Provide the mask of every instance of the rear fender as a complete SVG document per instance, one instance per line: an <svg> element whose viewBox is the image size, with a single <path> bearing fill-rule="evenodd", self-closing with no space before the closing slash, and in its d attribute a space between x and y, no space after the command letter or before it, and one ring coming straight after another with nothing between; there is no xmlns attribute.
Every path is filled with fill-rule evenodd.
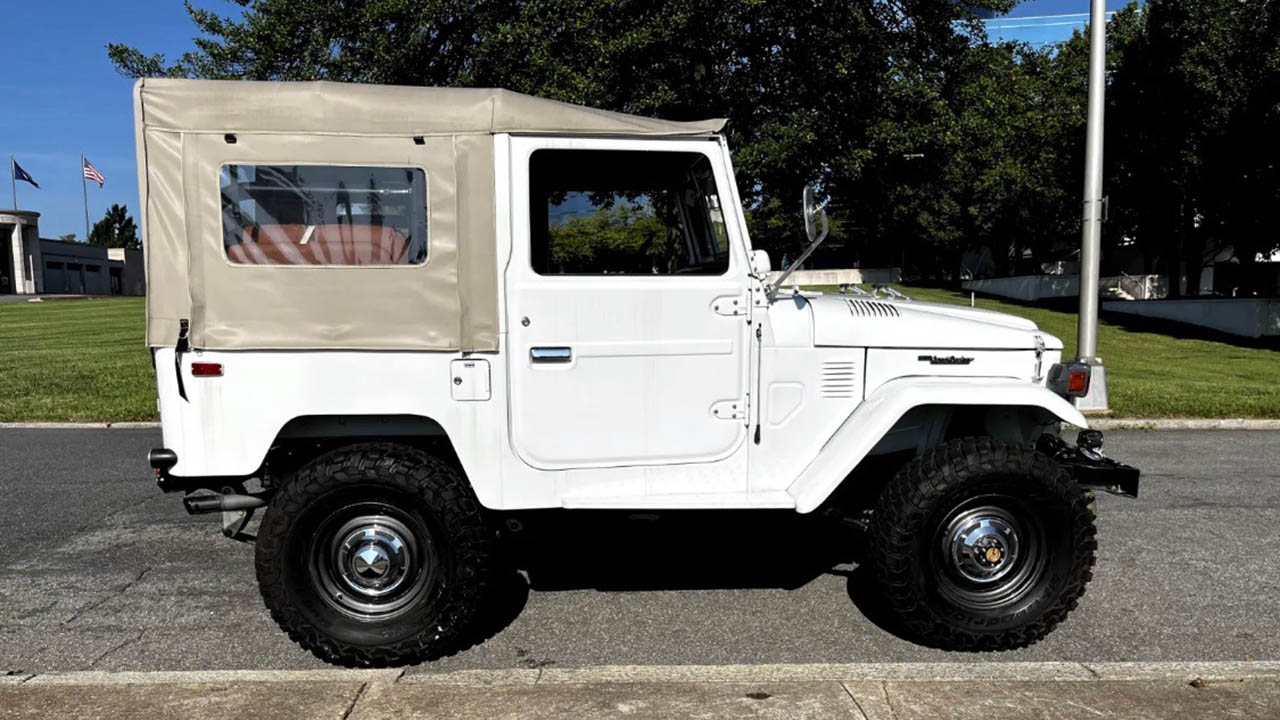
<svg viewBox="0 0 1280 720"><path fill-rule="evenodd" d="M909 410L925 405L946 406L1030 407L1042 409L1060 420L1083 428L1088 426L1085 417L1066 400L1041 386L1010 378L964 378L908 377L887 382L878 388L850 415L825 444L816 458L787 489L795 499L797 512L806 513L818 508Z"/></svg>

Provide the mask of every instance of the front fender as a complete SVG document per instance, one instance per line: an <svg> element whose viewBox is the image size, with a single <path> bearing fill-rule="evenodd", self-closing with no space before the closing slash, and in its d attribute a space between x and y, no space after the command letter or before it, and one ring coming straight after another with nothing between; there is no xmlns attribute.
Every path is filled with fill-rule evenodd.
<svg viewBox="0 0 1280 720"><path fill-rule="evenodd" d="M913 408L926 405L979 406L1021 406L1042 408L1063 421L1084 428L1088 426L1085 417L1066 400L1041 386L1010 378L965 378L907 377L890 381L880 386L847 418L826 443L815 459L788 488L788 493L795 499L797 512L806 513L816 509L857 466L904 414Z"/></svg>

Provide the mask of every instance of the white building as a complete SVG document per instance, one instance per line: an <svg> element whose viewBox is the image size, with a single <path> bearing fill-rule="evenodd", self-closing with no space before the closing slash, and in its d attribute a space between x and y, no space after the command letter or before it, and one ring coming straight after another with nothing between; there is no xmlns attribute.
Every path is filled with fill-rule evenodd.
<svg viewBox="0 0 1280 720"><path fill-rule="evenodd" d="M107 248L82 243L39 238L38 213L32 211L0 210L0 294L24 294L145 295L145 279L142 250Z"/></svg>
<svg viewBox="0 0 1280 720"><path fill-rule="evenodd" d="M18 210L0 211L0 294L33 294L43 292L43 265L41 261L38 227L39 212Z"/></svg>

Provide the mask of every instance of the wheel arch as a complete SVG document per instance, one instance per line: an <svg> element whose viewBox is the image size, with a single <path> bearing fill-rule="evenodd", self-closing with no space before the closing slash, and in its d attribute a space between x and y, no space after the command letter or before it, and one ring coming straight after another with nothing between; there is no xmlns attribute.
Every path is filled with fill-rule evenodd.
<svg viewBox="0 0 1280 720"><path fill-rule="evenodd" d="M1021 444L1032 443L1045 428L1062 421L1087 428L1086 418L1066 400L1043 387L1010 378L917 378L900 378L881 385L840 425L813 461L787 489L795 499L797 512L808 513L819 507L870 458L910 451L915 456L946 440L963 435L987 435L1006 442Z"/></svg>
<svg viewBox="0 0 1280 720"><path fill-rule="evenodd" d="M439 421L426 415L408 414L317 414L295 416L283 424L270 444L263 462L263 471L273 477L279 477L324 454L343 446L370 441L385 441L420 448L456 468L474 487L447 431Z"/></svg>

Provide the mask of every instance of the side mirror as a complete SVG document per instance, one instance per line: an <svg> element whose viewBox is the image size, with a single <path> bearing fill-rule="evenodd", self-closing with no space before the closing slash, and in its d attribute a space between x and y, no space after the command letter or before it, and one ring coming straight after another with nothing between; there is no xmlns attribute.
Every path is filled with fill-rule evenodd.
<svg viewBox="0 0 1280 720"><path fill-rule="evenodd" d="M751 258L751 266L754 274L762 278L766 276L772 270L770 257L766 251L757 249L752 251Z"/></svg>
<svg viewBox="0 0 1280 720"><path fill-rule="evenodd" d="M805 186L803 192L803 210L805 230L810 242L808 247L765 288L771 302L776 296L777 291L796 269L802 265L824 240L828 233L828 218L825 210L826 202L819 203L816 198L815 187L811 184Z"/></svg>
<svg viewBox="0 0 1280 720"><path fill-rule="evenodd" d="M811 243L820 243L825 237L828 231L828 218L825 210L826 202L818 203L814 186L810 184L804 187L803 194L803 211L806 235Z"/></svg>

